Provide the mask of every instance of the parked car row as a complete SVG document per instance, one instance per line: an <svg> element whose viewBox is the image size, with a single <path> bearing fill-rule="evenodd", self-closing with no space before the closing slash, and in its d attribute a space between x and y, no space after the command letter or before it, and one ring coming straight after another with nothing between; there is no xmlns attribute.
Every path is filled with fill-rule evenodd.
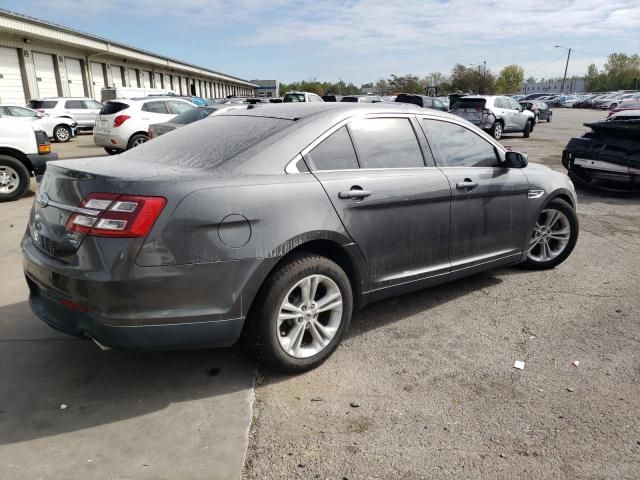
<svg viewBox="0 0 640 480"><path fill-rule="evenodd" d="M616 108L623 102L635 100L640 100L640 92L636 91L617 91L613 92L608 92L573 95L549 95L536 93L529 95L520 100L536 100L543 101L551 106L559 106L569 108L590 108L612 110Z"/></svg>

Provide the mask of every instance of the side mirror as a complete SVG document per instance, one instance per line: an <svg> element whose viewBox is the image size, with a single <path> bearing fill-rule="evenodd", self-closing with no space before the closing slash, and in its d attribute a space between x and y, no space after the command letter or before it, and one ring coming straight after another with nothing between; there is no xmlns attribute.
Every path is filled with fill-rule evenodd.
<svg viewBox="0 0 640 480"><path fill-rule="evenodd" d="M528 164L528 157L526 153L523 153L511 151L507 151L505 154L505 159L502 165L507 168L525 168Z"/></svg>

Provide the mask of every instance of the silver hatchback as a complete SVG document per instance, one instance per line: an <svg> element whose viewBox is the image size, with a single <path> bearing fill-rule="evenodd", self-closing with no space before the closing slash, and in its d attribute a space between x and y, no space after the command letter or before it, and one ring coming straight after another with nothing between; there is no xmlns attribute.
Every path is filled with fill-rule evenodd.
<svg viewBox="0 0 640 480"><path fill-rule="evenodd" d="M524 110L518 102L511 98L504 96L478 95L461 97L452 107L450 113L461 117L488 132L498 141L504 133L515 132L522 132L525 138L528 138L535 125L534 114L528 110Z"/></svg>

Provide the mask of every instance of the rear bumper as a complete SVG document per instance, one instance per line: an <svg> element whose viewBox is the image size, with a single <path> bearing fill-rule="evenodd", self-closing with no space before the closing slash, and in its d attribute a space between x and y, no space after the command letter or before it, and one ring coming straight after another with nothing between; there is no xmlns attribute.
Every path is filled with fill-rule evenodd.
<svg viewBox="0 0 640 480"><path fill-rule="evenodd" d="M54 329L73 336L95 340L102 345L113 348L126 349L173 349L222 347L231 345L236 342L240 335L244 320L243 318L229 320L159 325L131 326L126 327L107 325L100 322L90 313L69 308L50 297L32 280L27 275L27 280L30 290L29 304L34 314Z"/></svg>
<svg viewBox="0 0 640 480"><path fill-rule="evenodd" d="M46 169L46 163L50 161L54 161L58 159L58 153L50 153L48 154L31 154L27 156L33 167L33 172L36 177L43 175Z"/></svg>
<svg viewBox="0 0 640 480"><path fill-rule="evenodd" d="M54 328L71 335L94 339L106 346L115 348L160 349L220 347L233 345L239 338L250 303L258 284L252 278L264 268L263 259L242 260L194 265L179 265L154 267L118 266L112 270L98 261L112 254L119 259L118 253L110 252L97 243L100 239L88 237L81 247L85 253L69 263L63 263L37 249L27 231L22 242L23 266L30 293L30 305L36 316ZM90 259L87 252L103 251L102 257Z"/></svg>
<svg viewBox="0 0 640 480"><path fill-rule="evenodd" d="M123 138L117 135L114 135L110 133L100 132L96 132L94 128L93 138L95 145L108 148L112 148L121 150L125 150L128 142L128 138Z"/></svg>

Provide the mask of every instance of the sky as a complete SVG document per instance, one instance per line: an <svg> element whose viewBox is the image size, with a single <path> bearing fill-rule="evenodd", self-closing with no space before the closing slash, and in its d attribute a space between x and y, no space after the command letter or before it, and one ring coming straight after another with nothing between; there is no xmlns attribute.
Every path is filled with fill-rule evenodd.
<svg viewBox="0 0 640 480"><path fill-rule="evenodd" d="M525 77L548 78L563 76L567 50L553 47L559 45L573 48L567 75L584 75L589 64L603 65L609 52L640 53L640 0L499 0L402 0L316 0L312 1L206 0L0 0L0 7L246 79L274 79L288 83L301 80L352 81L358 85L397 75L412 73L421 77L436 71L449 74L454 64L475 65L485 62L495 74L504 66L515 63L525 67Z"/></svg>

